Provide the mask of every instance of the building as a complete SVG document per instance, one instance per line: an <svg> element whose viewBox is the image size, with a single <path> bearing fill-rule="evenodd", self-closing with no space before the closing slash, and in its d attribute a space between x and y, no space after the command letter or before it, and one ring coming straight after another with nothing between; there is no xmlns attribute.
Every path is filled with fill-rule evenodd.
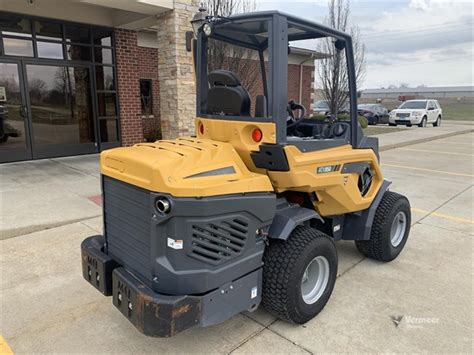
<svg viewBox="0 0 474 355"><path fill-rule="evenodd" d="M161 135L165 138L194 134L195 92L192 54L186 50L186 32L192 30L190 21L197 9L196 0L2 0L0 7L0 163L61 156L96 153L109 148L154 140ZM310 106L313 77L315 52L295 48L290 56L289 79L289 96Z"/></svg>
<svg viewBox="0 0 474 355"><path fill-rule="evenodd" d="M366 89L361 92L361 98L368 99L394 99L403 101L403 97L410 98L423 98L442 99L453 98L457 99L472 98L474 97L474 86L449 86L447 87L429 87L407 88L398 88L376 89Z"/></svg>

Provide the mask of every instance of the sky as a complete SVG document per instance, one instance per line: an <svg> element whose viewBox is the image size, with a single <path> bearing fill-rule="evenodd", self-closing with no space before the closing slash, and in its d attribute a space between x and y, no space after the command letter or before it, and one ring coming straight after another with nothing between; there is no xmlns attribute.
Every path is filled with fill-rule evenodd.
<svg viewBox="0 0 474 355"><path fill-rule="evenodd" d="M360 28L361 39L366 49L366 68L364 80L359 85L360 89L387 87L393 85L407 84L413 88L420 85L433 86L446 86L473 85L473 54L474 50L473 31L474 14L472 1L445 0L350 0L351 14L351 22ZM328 11L327 0L298 0L294 1L270 0L257 0L258 10L278 10L318 22L323 23Z"/></svg>

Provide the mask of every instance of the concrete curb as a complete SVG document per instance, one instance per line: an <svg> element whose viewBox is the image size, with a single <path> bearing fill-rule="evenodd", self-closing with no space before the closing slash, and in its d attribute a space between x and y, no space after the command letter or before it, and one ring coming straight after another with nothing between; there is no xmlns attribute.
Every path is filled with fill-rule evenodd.
<svg viewBox="0 0 474 355"><path fill-rule="evenodd" d="M433 137L427 137L409 141L392 144L380 147L380 151L384 151L403 147L416 144L423 143L436 140L450 137L469 133L474 132L474 129L467 129L467 130L448 133Z"/></svg>

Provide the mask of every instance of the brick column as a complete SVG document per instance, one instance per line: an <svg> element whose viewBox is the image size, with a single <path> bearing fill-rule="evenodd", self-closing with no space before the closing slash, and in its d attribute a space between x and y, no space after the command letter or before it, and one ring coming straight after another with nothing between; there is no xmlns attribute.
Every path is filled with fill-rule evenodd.
<svg viewBox="0 0 474 355"><path fill-rule="evenodd" d="M137 32L135 31L120 29L115 29L116 59L116 66L118 78L117 82L118 88L117 88L120 111L121 133L122 145L127 146L144 141L141 114L140 91L139 86L139 63L140 55L137 45Z"/></svg>
<svg viewBox="0 0 474 355"><path fill-rule="evenodd" d="M158 30L157 34L158 44L158 72L160 84L160 113L163 138L169 139L179 136L194 134L195 102L195 86L192 53L186 51L185 35L186 31L192 31L191 20L194 14L198 11L198 0L174 0L174 10L164 14L158 18Z"/></svg>

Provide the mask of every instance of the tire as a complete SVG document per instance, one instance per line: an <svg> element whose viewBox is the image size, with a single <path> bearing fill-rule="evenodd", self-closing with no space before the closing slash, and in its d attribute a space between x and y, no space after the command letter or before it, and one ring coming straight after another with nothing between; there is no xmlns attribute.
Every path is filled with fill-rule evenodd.
<svg viewBox="0 0 474 355"><path fill-rule="evenodd" d="M439 127L441 124L441 116L438 116L437 120L433 123L433 127Z"/></svg>
<svg viewBox="0 0 474 355"><path fill-rule="evenodd" d="M418 127L426 127L427 122L427 118L425 115L422 119L422 120L418 125Z"/></svg>
<svg viewBox="0 0 474 355"><path fill-rule="evenodd" d="M387 125L391 126L396 127L397 125L398 124L390 123Z"/></svg>
<svg viewBox="0 0 474 355"><path fill-rule="evenodd" d="M297 226L286 241L278 240L272 240L264 253L262 304L267 311L279 318L293 323L302 324L314 318L324 307L330 298L336 279L338 263L337 251L333 240L323 233L313 228L306 226ZM325 270L322 285L311 300L311 292L304 291L304 286L310 286L310 280L307 276L304 282L303 277L307 275L305 270L310 265L317 265L316 270ZM311 269L316 276L315 269ZM319 265L320 261L324 266ZM316 264L311 264L312 260ZM306 292L306 302L304 296Z"/></svg>
<svg viewBox="0 0 474 355"><path fill-rule="evenodd" d="M356 241L355 243L358 250L364 255L373 259L388 262L394 260L402 251L407 241L410 229L411 217L410 205L407 198L395 192L386 191L376 210L371 232L370 239L365 241ZM399 222L400 231L397 226L395 235L392 234L393 224ZM404 230L402 226L403 223L399 219L395 220L400 214L404 214Z"/></svg>
<svg viewBox="0 0 474 355"><path fill-rule="evenodd" d="M4 134L0 139L0 143L5 143L7 142L9 137L8 134Z"/></svg>
<svg viewBox="0 0 474 355"><path fill-rule="evenodd" d="M377 125L379 124L379 117L377 116L375 116L374 121L375 122L372 124Z"/></svg>

